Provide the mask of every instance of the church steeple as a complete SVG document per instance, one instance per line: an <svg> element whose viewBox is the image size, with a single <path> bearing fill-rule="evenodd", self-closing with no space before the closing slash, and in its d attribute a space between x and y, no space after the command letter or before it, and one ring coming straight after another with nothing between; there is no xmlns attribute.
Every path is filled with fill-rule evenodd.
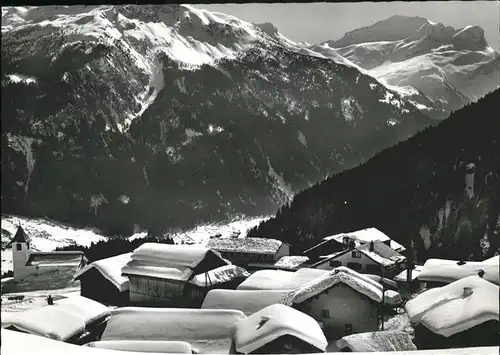
<svg viewBox="0 0 500 355"><path fill-rule="evenodd" d="M13 239L8 243L7 247L8 247L13 243L24 243L29 244L29 243L31 240L31 238L29 237L19 223L17 231Z"/></svg>

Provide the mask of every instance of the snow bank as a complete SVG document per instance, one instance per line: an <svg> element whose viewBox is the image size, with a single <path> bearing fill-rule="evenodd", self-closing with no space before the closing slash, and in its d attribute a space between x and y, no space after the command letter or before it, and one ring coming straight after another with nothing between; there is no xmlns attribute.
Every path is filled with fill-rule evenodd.
<svg viewBox="0 0 500 355"><path fill-rule="evenodd" d="M246 354L251 353L278 338L285 335L290 335L302 340L312 345L321 351L325 350L328 343L318 323L311 317L290 307L280 304L276 304L267 307L237 323L234 335L234 343L236 351Z"/></svg>
<svg viewBox="0 0 500 355"><path fill-rule="evenodd" d="M82 269L78 270L74 277L75 280L79 279L85 273L94 268L100 272L102 276L108 280L120 290L120 292L129 289L129 282L128 278L122 275L122 269L131 259L132 253L127 253L104 259L99 260L91 263Z"/></svg>
<svg viewBox="0 0 500 355"><path fill-rule="evenodd" d="M235 265L226 265L195 276L189 282L201 287L208 287L219 284L227 282L239 278L246 278L250 276L249 272L243 268Z"/></svg>
<svg viewBox="0 0 500 355"><path fill-rule="evenodd" d="M283 242L275 239L259 238L247 237L249 238L213 238L208 241L207 246L208 248L223 252L257 253L262 254L275 254L283 244Z"/></svg>
<svg viewBox="0 0 500 355"><path fill-rule="evenodd" d="M470 276L444 286L426 291L408 302L405 306L406 311L410 319L413 324L421 324L435 333L447 337L459 333L490 320L499 320L499 287L477 276Z"/></svg>
<svg viewBox="0 0 500 355"><path fill-rule="evenodd" d="M343 233L323 238L323 240L328 240L335 239L338 243L343 243L343 238L347 237L356 242L361 244L365 244L374 241L382 241L380 242L390 241L390 247L397 252L401 252L407 249L405 247L389 238L386 234L375 228L367 228L360 230L356 231L347 233Z"/></svg>
<svg viewBox="0 0 500 355"><path fill-rule="evenodd" d="M303 264L308 261L310 259L306 256L283 256L274 264L275 266L282 267L293 268Z"/></svg>
<svg viewBox="0 0 500 355"><path fill-rule="evenodd" d="M342 283L348 286L376 302L381 302L383 297L383 287L373 280L346 267L338 267L324 275L316 278L284 296L282 303L288 305L299 304L329 289L338 283Z"/></svg>
<svg viewBox="0 0 500 355"><path fill-rule="evenodd" d="M260 270L254 273L246 280L237 287L238 290L292 290L320 276L329 273L325 270L306 268L302 268L294 272L278 270Z"/></svg>
<svg viewBox="0 0 500 355"><path fill-rule="evenodd" d="M353 352L378 352L401 351L410 351L417 350L416 346L413 344L409 335L403 332L391 331L382 331L378 332L372 332L355 334L343 337L335 343L339 349L348 348Z"/></svg>
<svg viewBox="0 0 500 355"><path fill-rule="evenodd" d="M101 339L106 341L111 340L184 341L188 342L195 348L204 352L221 353L228 353L230 346L230 338L233 327L236 322L247 317L241 311L230 310L191 309L126 307L114 310L108 322Z"/></svg>
<svg viewBox="0 0 500 355"><path fill-rule="evenodd" d="M189 343L181 341L133 341L122 340L118 341L98 341L85 344L85 346L96 348L104 349L130 351L137 351L143 353L154 353L177 354L192 354L192 349Z"/></svg>
<svg viewBox="0 0 500 355"><path fill-rule="evenodd" d="M2 345L2 355L36 354L39 355L65 355L69 354L74 355L143 355L143 352L100 349L101 348L79 346L41 337L23 333L2 329L1 333ZM498 347L483 347L433 350L422 350L412 351L411 354L416 355L498 355ZM382 352L366 352L358 353L358 355L409 355L408 351L401 352L397 351L388 353ZM165 355L165 353L148 353L148 355ZM344 353L326 353L332 355L339 355Z"/></svg>
<svg viewBox="0 0 500 355"><path fill-rule="evenodd" d="M222 290L216 289L208 292L202 306L203 309L229 309L240 310L248 316L268 306L278 303L288 291L276 290Z"/></svg>
<svg viewBox="0 0 500 355"><path fill-rule="evenodd" d="M419 280L425 282L440 282L449 283L471 275L477 275L480 270L484 271L483 278L497 285L500 285L500 279L498 257L497 255L496 259L490 259L486 262L477 262L469 261L462 265L458 265L458 261L438 259L430 259L426 261L418 277Z"/></svg>
<svg viewBox="0 0 500 355"><path fill-rule="evenodd" d="M131 260L121 269L122 275L133 275L146 276L163 279L177 280L182 281L187 281L194 271L190 267L173 266L169 267L165 266L151 265L151 262L145 261Z"/></svg>
<svg viewBox="0 0 500 355"><path fill-rule="evenodd" d="M103 319L110 314L109 309L100 303L81 296L74 296L54 301L54 305L47 305L43 307L22 312L2 312L2 328L7 328L11 327L21 331L62 341L64 341L78 334L83 333L87 325L99 319Z"/></svg>

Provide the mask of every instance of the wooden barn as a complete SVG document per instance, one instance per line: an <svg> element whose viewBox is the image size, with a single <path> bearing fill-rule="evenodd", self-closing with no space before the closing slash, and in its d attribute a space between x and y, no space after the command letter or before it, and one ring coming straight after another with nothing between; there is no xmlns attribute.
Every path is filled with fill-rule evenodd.
<svg viewBox="0 0 500 355"><path fill-rule="evenodd" d="M290 307L280 304L275 304L267 307L236 323L233 333L231 344L230 354L294 354L321 353L325 351L328 344L324 334L316 321L309 316Z"/></svg>
<svg viewBox="0 0 500 355"><path fill-rule="evenodd" d="M225 258L229 260L234 264L247 267L249 264L256 263L262 263L272 265L278 261L281 257L289 255L290 246L287 244L275 239L259 238L250 238L211 238L208 243L207 247L220 253Z"/></svg>
<svg viewBox="0 0 500 355"><path fill-rule="evenodd" d="M81 269L75 274L74 279L80 281L81 287L81 295L88 298L108 305L123 306L129 304L129 282L128 277L122 275L122 269L131 259L132 252L100 260L88 264L85 268Z"/></svg>
<svg viewBox="0 0 500 355"><path fill-rule="evenodd" d="M405 309L415 330L415 337L414 342L418 349L430 349L491 346L497 346L499 337L499 286L483 279L478 276L469 276L444 286L426 291L406 303Z"/></svg>
<svg viewBox="0 0 500 355"><path fill-rule="evenodd" d="M209 282L210 271L231 264L217 252L197 245L171 245L156 243L145 243L134 251L131 256L131 260L122 268L122 275L129 278L129 292L131 304L138 305L189 307L200 306L206 293L205 288L198 285L196 280L205 279ZM203 275L202 277L194 278L198 275Z"/></svg>

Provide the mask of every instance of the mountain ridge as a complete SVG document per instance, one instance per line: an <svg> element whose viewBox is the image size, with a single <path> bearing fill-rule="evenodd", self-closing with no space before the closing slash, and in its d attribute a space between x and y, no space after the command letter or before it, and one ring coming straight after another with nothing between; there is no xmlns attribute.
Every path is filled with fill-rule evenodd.
<svg viewBox="0 0 500 355"><path fill-rule="evenodd" d="M293 194L332 173L358 164L378 152L434 122L399 95L386 89L374 79L355 69L327 59L301 54L279 43L257 27L228 15L199 10L180 5L106 6L6 9L1 15L12 17L2 25L2 152L2 208L5 213L47 217L80 225L95 225L108 234L130 234L136 225L159 233L204 222L228 219L237 214L262 216L274 212L281 203L289 201Z"/></svg>
<svg viewBox="0 0 500 355"><path fill-rule="evenodd" d="M422 261L434 257L462 260L477 260L494 255L498 251L500 230L500 161L497 153L499 143L497 135L500 130L500 123L493 115L497 108L500 90L496 90L475 103L466 106L435 126L427 128L406 141L387 149L360 166L337 174L296 195L292 203L283 206L275 216L250 231L249 236L269 235L292 244L295 253L299 253L329 235L372 227L378 228L395 240L406 245L410 239L415 243L418 259ZM442 138L447 136L445 146Z"/></svg>

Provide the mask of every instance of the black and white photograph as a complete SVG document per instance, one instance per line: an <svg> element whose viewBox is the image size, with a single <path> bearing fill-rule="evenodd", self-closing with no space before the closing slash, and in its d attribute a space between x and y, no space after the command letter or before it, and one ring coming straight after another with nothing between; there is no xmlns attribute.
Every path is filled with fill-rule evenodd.
<svg viewBox="0 0 500 355"><path fill-rule="evenodd" d="M204 354L221 355L351 353L387 355L498 355L500 332L500 0L484 1L447 1L219 3L94 2L89 4L9 3L2 6L1 41L1 355L147 355Z"/></svg>

